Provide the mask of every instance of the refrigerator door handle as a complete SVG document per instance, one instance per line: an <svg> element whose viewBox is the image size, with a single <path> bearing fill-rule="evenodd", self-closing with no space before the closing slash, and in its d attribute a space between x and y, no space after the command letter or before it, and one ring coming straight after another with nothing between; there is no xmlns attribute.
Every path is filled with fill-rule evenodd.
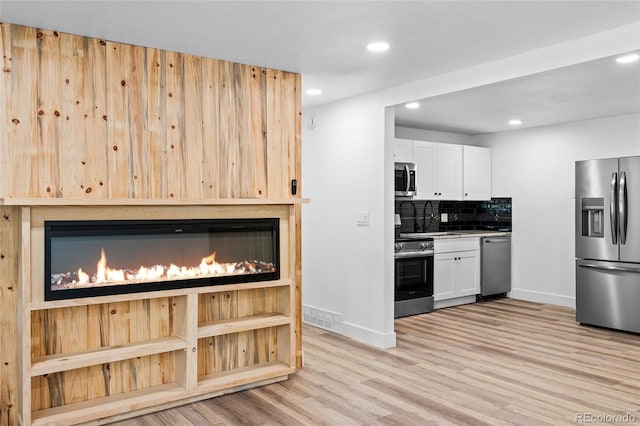
<svg viewBox="0 0 640 426"><path fill-rule="evenodd" d="M626 244L627 228L628 217L627 214L627 192L626 175L625 171L620 173L620 178L618 194L618 210L620 242L622 244Z"/></svg>
<svg viewBox="0 0 640 426"><path fill-rule="evenodd" d="M594 264L578 264L579 267L597 269L611 271L629 272L636 273L640 273L640 268L621 267L615 266L606 266Z"/></svg>
<svg viewBox="0 0 640 426"><path fill-rule="evenodd" d="M618 194L617 187L617 173L613 172L611 180L610 199L610 213L612 244L617 245L618 225L618 216L617 212L618 208L617 195Z"/></svg>

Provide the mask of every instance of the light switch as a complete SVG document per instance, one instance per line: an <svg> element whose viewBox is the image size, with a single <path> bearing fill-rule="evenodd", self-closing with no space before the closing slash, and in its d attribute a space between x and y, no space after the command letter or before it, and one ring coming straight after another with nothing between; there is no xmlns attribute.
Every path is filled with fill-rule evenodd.
<svg viewBox="0 0 640 426"><path fill-rule="evenodd" d="M358 213L357 221L357 225L360 226L369 226L369 212L367 211L362 211Z"/></svg>

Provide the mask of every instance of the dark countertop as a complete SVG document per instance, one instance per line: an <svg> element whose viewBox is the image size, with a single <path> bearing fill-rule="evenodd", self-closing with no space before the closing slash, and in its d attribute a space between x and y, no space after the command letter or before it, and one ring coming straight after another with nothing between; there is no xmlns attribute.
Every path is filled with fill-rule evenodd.
<svg viewBox="0 0 640 426"><path fill-rule="evenodd" d="M399 237L406 238L424 238L443 239L461 238L478 237L486 237L511 236L511 232L505 232L481 230L470 230L466 231L447 231L437 232L415 233L401 233Z"/></svg>

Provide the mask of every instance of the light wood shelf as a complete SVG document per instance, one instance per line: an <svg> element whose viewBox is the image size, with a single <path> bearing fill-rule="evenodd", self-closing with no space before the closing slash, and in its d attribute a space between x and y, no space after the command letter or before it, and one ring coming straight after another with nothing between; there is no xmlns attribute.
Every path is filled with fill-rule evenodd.
<svg viewBox="0 0 640 426"><path fill-rule="evenodd" d="M119 302L167 297L177 297L189 294L214 293L229 291L290 286L294 282L290 279L280 279L280 280L218 285L201 287L134 293L105 296L91 297L61 300L32 302L30 306L31 311L45 310L50 309L99 304L115 303Z"/></svg>
<svg viewBox="0 0 640 426"><path fill-rule="evenodd" d="M279 313L270 313L239 318L235 318L222 321L218 321L201 324L198 328L198 338L203 338L252 330L278 326L290 324L291 320L290 317Z"/></svg>
<svg viewBox="0 0 640 426"><path fill-rule="evenodd" d="M39 357L32 360L31 373L32 377L56 372L69 370L118 361L138 357L179 350L183 350L187 348L187 344L184 340L177 337L168 337L164 338L117 346L108 347L87 351L70 354L59 354Z"/></svg>
<svg viewBox="0 0 640 426"><path fill-rule="evenodd" d="M15 206L28 206L32 207L39 206L232 206L255 205L290 205L305 204L311 201L307 198L288 198L276 199L254 198L212 199L188 199L166 198L153 199L131 198L115 198L107 199L85 198L0 198L0 205Z"/></svg>
<svg viewBox="0 0 640 426"><path fill-rule="evenodd" d="M295 372L295 367L291 367L284 363L279 361L272 361L272 362L240 368L206 376L202 376L198 378L198 391L203 392L213 392L222 389L247 384L253 382L287 375Z"/></svg>
<svg viewBox="0 0 640 426"><path fill-rule="evenodd" d="M32 425L70 425L95 420L97 412L101 418L108 417L161 404L170 404L180 400L185 400L202 395L210 395L230 389L239 389L245 385L266 383L272 380L284 380L291 374L295 372L295 368L278 361L274 361L269 363L240 368L199 378L197 389L189 391L175 382L134 391L38 411L32 414Z"/></svg>
<svg viewBox="0 0 640 426"><path fill-rule="evenodd" d="M124 412L149 406L173 401L185 397L185 389L175 383L169 383L139 390L81 402L37 411L32 413L32 425L68 425L75 424L119 414Z"/></svg>

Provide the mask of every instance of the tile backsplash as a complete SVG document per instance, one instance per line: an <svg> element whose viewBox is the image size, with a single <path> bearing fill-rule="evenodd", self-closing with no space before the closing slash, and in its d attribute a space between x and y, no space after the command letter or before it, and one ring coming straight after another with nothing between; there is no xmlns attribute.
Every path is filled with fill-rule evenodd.
<svg viewBox="0 0 640 426"><path fill-rule="evenodd" d="M419 232L430 232L460 230L484 230L511 231L511 213L512 209L511 198L493 198L489 201L461 201L395 200L395 213L400 214L401 225L396 227L396 233ZM447 221L443 222L443 212L447 217Z"/></svg>

